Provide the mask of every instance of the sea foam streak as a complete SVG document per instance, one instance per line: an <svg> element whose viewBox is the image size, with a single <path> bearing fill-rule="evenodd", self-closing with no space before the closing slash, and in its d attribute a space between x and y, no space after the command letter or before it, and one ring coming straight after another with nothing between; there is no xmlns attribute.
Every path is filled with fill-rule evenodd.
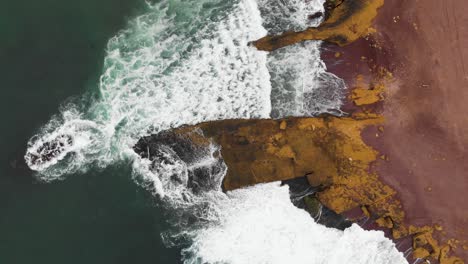
<svg viewBox="0 0 468 264"><path fill-rule="evenodd" d="M290 202L287 188L274 184L260 185L223 194L220 186L226 168L214 144L198 152L187 162L171 148L162 146L157 151L158 159L141 159L131 148L142 136L185 124L194 124L202 121L230 118L267 118L273 110L273 116L302 115L336 111L341 103L340 95L344 85L338 80L332 91L316 92L328 86L316 81L326 76L324 64L319 60L318 43L314 42L287 47L269 55L248 46L248 42L264 36L267 32L262 23L271 32L277 33L286 29L302 29L318 22L307 20L310 13L321 10L322 1L285 0L281 1L259 0L261 13L254 0L223 1L219 0L178 1L174 0L150 4L146 13L130 21L127 28L109 41L105 63L99 86L100 97L85 111L81 105L68 105L30 140L25 158L31 169L38 171L40 178L46 181L60 178L67 174L107 165L125 159L133 160L135 177L142 185L155 192L176 215L178 220L174 222L176 229L163 235L168 246L182 239L192 244L182 251L185 263L365 263L406 263L402 256L382 233L365 231L355 226L343 232L317 225L305 212L294 207ZM201 171L205 188L193 188L194 171Z"/></svg>

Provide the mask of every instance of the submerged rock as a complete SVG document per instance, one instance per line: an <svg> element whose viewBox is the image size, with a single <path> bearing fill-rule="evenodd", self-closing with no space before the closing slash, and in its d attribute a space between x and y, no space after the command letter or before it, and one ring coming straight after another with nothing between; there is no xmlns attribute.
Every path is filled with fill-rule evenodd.
<svg viewBox="0 0 468 264"><path fill-rule="evenodd" d="M70 150L74 142L72 135L63 134L59 134L59 135L48 140L44 141L39 141L34 147L33 151L28 152L25 156L25 160L30 168L37 168L42 166L50 162L52 162L60 156L66 155Z"/></svg>

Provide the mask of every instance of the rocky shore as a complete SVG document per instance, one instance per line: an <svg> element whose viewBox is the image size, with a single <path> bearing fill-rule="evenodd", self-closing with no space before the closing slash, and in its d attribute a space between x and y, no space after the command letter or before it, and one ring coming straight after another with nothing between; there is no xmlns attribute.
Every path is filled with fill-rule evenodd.
<svg viewBox="0 0 468 264"><path fill-rule="evenodd" d="M206 147L213 142L220 147L220 154L228 168L223 184L225 191L262 182L283 181L304 177L315 191L301 205L312 213L320 205L357 222L364 218L371 221L369 228L383 229L393 239L406 239L411 241L412 257L445 264L461 263L468 258L468 203L462 203L464 191L468 189L467 166L468 120L464 112L467 108L468 90L464 89L468 84L468 68L464 65L468 58L468 22L467 4L459 1L411 0L330 0L325 3L327 13L321 26L300 32L287 32L278 36L267 36L252 43L258 48L269 51L303 41L315 39L324 40L322 57L331 72L344 79L349 91L343 110L349 115L341 117L328 116L280 119L276 120L223 120L182 127L164 133L164 142L182 142L188 148ZM150 156L149 145L159 140L157 134L140 140L135 149L142 157Z"/></svg>
<svg viewBox="0 0 468 264"><path fill-rule="evenodd" d="M380 9L371 27L376 31L346 46L342 47L325 42L322 56L330 71L344 79L350 89L350 96L354 96L356 89L368 88L372 90L380 90L383 101L367 109L385 117L382 132L375 128L369 128L363 132L364 141L374 147L384 157L371 166L381 180L395 189L405 212L405 225L413 228L409 233L415 233L414 247L424 243L423 249L415 250L415 256L426 257L431 255L442 263L462 263L454 258L447 257L446 251L452 251L463 260L468 259L468 205L460 202L462 195L468 188L467 167L468 121L464 113L467 109L468 91L464 89L468 84L468 72L464 65L468 58L468 25L468 15L462 11L468 8L467 3L452 1L387 1ZM439 241L438 245L427 246L429 234ZM391 74L382 87L382 70ZM345 111L355 112L355 104L347 104ZM415 228L425 226L421 231Z"/></svg>
<svg viewBox="0 0 468 264"><path fill-rule="evenodd" d="M327 1L329 16L321 26L301 32L287 32L282 35L266 37L253 43L260 49L270 50L301 41L312 39L325 40L322 56L328 67L329 71L344 79L348 86L350 100L343 110L350 113L362 111L375 113L386 117L382 127L370 127L363 131L363 139L381 153L381 158L373 164L372 171L377 173L383 181L396 190L406 215L404 222L408 228L393 233L396 238L409 234L414 236L415 257L436 259L442 263L461 263L461 259L448 257L447 251L454 251L465 260L468 256L467 251L468 229L468 205L460 202L463 192L468 189L467 167L468 121L464 113L467 108L468 91L464 89L468 84L468 74L465 64L468 58L468 25L467 4L459 1L408 1L400 0L383 2L378 0L344 0L340 1Z"/></svg>

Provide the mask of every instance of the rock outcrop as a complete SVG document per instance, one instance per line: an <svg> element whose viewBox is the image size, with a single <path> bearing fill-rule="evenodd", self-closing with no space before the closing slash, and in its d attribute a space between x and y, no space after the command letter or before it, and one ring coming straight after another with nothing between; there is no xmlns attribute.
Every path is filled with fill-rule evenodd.
<svg viewBox="0 0 468 264"><path fill-rule="evenodd" d="M164 132L163 141L173 144L177 152L177 148L192 149L201 149L213 143L220 147L220 154L228 168L222 185L226 191L259 183L288 180L306 176L309 184L318 190L315 196L321 204L340 214L355 208L362 208L368 212L370 217L396 233L407 233L405 227L401 225L404 215L394 190L382 183L376 175L370 171L370 164L380 157L376 151L362 140L361 131L368 126L378 126L384 121L380 115L360 113L349 117L324 116L320 117L288 118L276 120L263 119L259 120L225 120L202 123L194 126L186 126ZM140 140L135 149L143 158L151 154L154 148L150 144L157 144L160 136L155 135ZM193 147L187 147L187 142L192 142ZM177 141L182 143L174 145Z"/></svg>

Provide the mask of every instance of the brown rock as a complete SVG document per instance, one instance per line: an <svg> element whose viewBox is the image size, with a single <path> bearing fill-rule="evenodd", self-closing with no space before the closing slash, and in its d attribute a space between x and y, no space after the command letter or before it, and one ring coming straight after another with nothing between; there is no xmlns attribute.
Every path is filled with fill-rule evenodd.
<svg viewBox="0 0 468 264"><path fill-rule="evenodd" d="M426 249L422 248L418 248L414 250L413 253L414 258L419 258L424 259L429 257L430 255L430 254Z"/></svg>
<svg viewBox="0 0 468 264"><path fill-rule="evenodd" d="M322 204L337 213L342 213L360 206L366 209L370 217L378 220L381 226L392 229L404 236L407 232L402 223L404 214L393 190L381 182L375 174L369 172L370 164L377 159L378 153L372 148L364 143L361 137L361 131L368 126L379 126L383 121L382 116L361 113L352 117L340 117L326 116L314 118L289 118L281 120L228 120L203 123L195 126L188 126L173 130L172 132L199 144L213 141L221 147L221 155L228 168L223 184L225 190L229 190L258 183L285 180L306 176L310 184L323 190L316 195ZM194 133L199 130L203 133Z"/></svg>

